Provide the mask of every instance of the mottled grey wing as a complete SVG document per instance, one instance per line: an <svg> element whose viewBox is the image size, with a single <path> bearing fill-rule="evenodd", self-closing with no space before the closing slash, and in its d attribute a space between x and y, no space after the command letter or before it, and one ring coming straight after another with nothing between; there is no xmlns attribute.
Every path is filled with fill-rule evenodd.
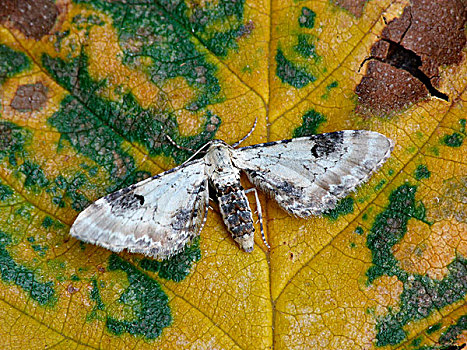
<svg viewBox="0 0 467 350"><path fill-rule="evenodd" d="M249 146L233 150L232 159L235 165L243 170L253 184L270 195L282 207L291 214L301 217L307 217L320 214L335 207L337 201L348 194L358 186L367 180L388 158L393 148L393 142L385 136L375 132L360 130L347 130L341 131Z"/></svg>
<svg viewBox="0 0 467 350"><path fill-rule="evenodd" d="M80 213L70 230L71 235L83 241L99 245L116 252L126 249L132 252L142 253L157 258L167 258L177 253L198 234L203 222L208 194L208 186L204 160L200 159L189 163L156 176L142 181L101 198Z"/></svg>

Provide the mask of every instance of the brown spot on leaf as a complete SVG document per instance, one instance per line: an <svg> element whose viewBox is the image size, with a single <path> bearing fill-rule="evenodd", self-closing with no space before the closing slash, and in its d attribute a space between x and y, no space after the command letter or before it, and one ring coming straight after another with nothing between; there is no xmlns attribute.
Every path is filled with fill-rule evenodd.
<svg viewBox="0 0 467 350"><path fill-rule="evenodd" d="M437 191L439 195L432 198L427 215L429 221L437 222L444 220L455 220L462 223L467 223L467 176L461 176L445 180L441 188Z"/></svg>
<svg viewBox="0 0 467 350"><path fill-rule="evenodd" d="M11 126L7 124L1 123L0 124L0 151L4 151L9 149L13 140L13 130Z"/></svg>
<svg viewBox="0 0 467 350"><path fill-rule="evenodd" d="M43 106L47 100L47 94L48 90L46 86L41 83L34 84L30 84L20 85L17 89L16 93L10 105L13 109L25 112L29 112L37 110Z"/></svg>
<svg viewBox="0 0 467 350"><path fill-rule="evenodd" d="M359 103L357 106L357 112L365 115L369 115L373 113L379 115L387 115L394 111L402 109L412 102L420 100L428 95L428 91L423 83L406 71L396 68L386 63L375 61L371 61L368 65L367 72L365 76L357 87L356 92L359 97Z"/></svg>
<svg viewBox="0 0 467 350"><path fill-rule="evenodd" d="M79 291L80 290L79 288L75 288L72 283L70 283L67 288L68 293L73 294Z"/></svg>
<svg viewBox="0 0 467 350"><path fill-rule="evenodd" d="M366 74L356 89L359 100L359 104L356 109L358 113L367 114L387 115L404 108L410 104L418 102L430 94L448 101L448 96L436 89L439 85L439 66L457 64L462 60L462 52L466 42L464 31L467 11L466 6L461 0L446 1L438 0L413 0L410 6L405 8L402 15L389 23L382 33L382 39L373 45Z"/></svg>
<svg viewBox="0 0 467 350"><path fill-rule="evenodd" d="M129 160L124 158L119 154L116 151L112 150L111 152L113 156L115 166L116 166L117 171L115 175L119 178L122 178L127 172L127 165Z"/></svg>
<svg viewBox="0 0 467 350"><path fill-rule="evenodd" d="M249 36L255 28L255 26L254 22L250 20L249 22L239 28L237 35L237 39L241 39L240 38Z"/></svg>
<svg viewBox="0 0 467 350"><path fill-rule="evenodd" d="M211 116L209 123L206 127L206 129L208 132L212 132L216 130L221 121L219 117L212 115L214 116Z"/></svg>
<svg viewBox="0 0 467 350"><path fill-rule="evenodd" d="M27 37L39 40L50 32L54 25L58 14L58 10L55 4L50 0L0 0L0 22L4 23L8 22L11 26L20 31Z"/></svg>
<svg viewBox="0 0 467 350"><path fill-rule="evenodd" d="M438 66L443 65L460 64L462 57L462 51L466 42L466 38L464 32L464 28L466 21L466 5L460 0L445 1L441 0L413 0L412 5L405 9L401 17L393 20L388 25L383 31L382 35L383 39L398 43L408 50L412 51L421 57L422 63L421 70L431 79L438 76ZM433 82L434 86L438 86L437 82Z"/></svg>
<svg viewBox="0 0 467 350"><path fill-rule="evenodd" d="M362 15L364 6L367 1L368 0L334 0L333 2L338 6L342 7L343 8L348 11L356 17L360 17Z"/></svg>

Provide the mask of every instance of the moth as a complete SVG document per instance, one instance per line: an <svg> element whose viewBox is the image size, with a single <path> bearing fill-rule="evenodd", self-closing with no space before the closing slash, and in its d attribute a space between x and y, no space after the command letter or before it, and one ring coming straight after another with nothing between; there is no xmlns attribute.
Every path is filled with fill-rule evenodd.
<svg viewBox="0 0 467 350"><path fill-rule="evenodd" d="M371 176L388 158L394 146L392 140L376 132L361 130L341 131L235 148L221 140L213 140L207 144L204 157L189 161L177 167L100 198L80 213L71 228L70 234L83 241L99 245L116 252L125 249L161 259L167 258L181 251L187 243L200 234L206 220L209 204L209 186L218 198L220 213L227 228L234 239L245 252L252 252L254 244L254 221L246 192L253 191L256 196L260 226L262 232L262 220L258 197L255 188L245 191L240 182L240 173L244 172L252 184L275 200L286 212L297 217L306 218L320 214L335 207L338 200L347 195Z"/></svg>

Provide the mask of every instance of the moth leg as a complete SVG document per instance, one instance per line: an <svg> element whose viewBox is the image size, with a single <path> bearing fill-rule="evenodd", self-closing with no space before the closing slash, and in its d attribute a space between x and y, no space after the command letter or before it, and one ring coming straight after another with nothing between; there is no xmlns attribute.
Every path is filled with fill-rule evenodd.
<svg viewBox="0 0 467 350"><path fill-rule="evenodd" d="M260 225L260 230L262 238L264 243L268 249L269 250L271 248L267 241L265 237L263 225L262 210L260 202L256 188L252 188L245 190L245 194L252 192L254 192L255 196L256 203L257 207L257 213Z"/></svg>
<svg viewBox="0 0 467 350"><path fill-rule="evenodd" d="M199 230L199 233L200 235L204 227L207 220L207 215L210 208L212 209L212 208L209 203L210 202L210 198L209 195L207 195L205 201L205 211L203 220Z"/></svg>
<svg viewBox="0 0 467 350"><path fill-rule="evenodd" d="M216 202L215 199L214 199L210 197L209 197L207 201L209 205L209 209L213 210L214 211L215 209L212 205L211 207L211 203L210 205L209 202L213 202L214 203Z"/></svg>

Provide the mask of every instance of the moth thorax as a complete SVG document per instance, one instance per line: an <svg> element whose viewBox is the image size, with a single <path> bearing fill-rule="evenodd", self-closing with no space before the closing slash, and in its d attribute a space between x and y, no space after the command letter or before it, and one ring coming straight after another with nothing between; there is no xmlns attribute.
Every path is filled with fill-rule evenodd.
<svg viewBox="0 0 467 350"><path fill-rule="evenodd" d="M221 214L226 225L233 238L239 245L242 249L248 252L252 252L254 245L254 230L252 213L246 196L243 189L239 183L234 186L229 186L222 189L218 197Z"/></svg>
<svg viewBox="0 0 467 350"><path fill-rule="evenodd" d="M220 144L218 147L214 147L209 150L206 156L207 170L207 174L211 183L219 196L225 189L239 184L240 178L240 170L233 165L229 148Z"/></svg>

